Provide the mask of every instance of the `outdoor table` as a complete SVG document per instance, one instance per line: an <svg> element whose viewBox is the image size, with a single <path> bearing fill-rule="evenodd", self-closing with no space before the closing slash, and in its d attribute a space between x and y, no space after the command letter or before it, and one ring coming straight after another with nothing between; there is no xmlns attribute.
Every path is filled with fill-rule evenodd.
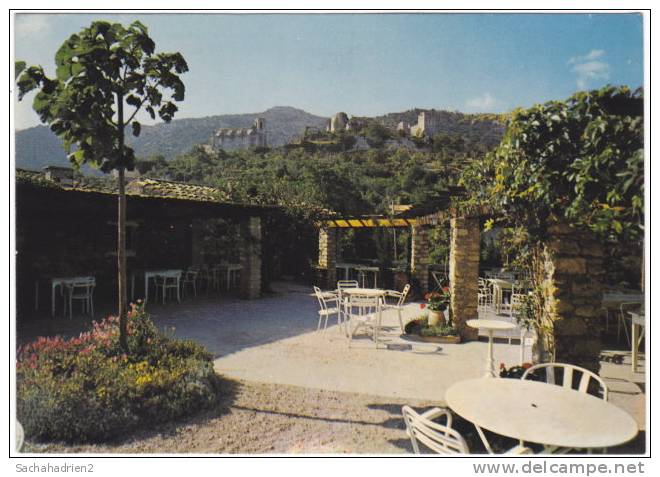
<svg viewBox="0 0 660 477"><path fill-rule="evenodd" d="M370 288L343 288L342 293L350 296L350 295L362 297L373 298L378 297L381 303L378 307L377 327L379 327L382 322L382 305L384 301L387 294L387 290L382 289ZM378 339L376 334L375 336L376 346L378 346ZM363 309L360 313L364 313Z"/></svg>
<svg viewBox="0 0 660 477"><path fill-rule="evenodd" d="M355 268L362 277L362 287L366 286L365 285L365 280L368 273L373 273L374 279L374 288L378 287L377 286L377 276L380 270L380 268L376 266L364 266L356 266Z"/></svg>
<svg viewBox="0 0 660 477"><path fill-rule="evenodd" d="M501 278L490 278L486 279L493 285L493 299L496 310L496 313L500 314L501 307L503 300L503 290L512 290L514 285L513 281L508 280Z"/></svg>
<svg viewBox="0 0 660 477"><path fill-rule="evenodd" d="M456 413L474 424L488 452L493 453L483 433L482 428L498 434L523 441L567 448L590 449L610 447L626 443L638 434L638 425L632 417L620 408L600 398L568 388L530 380L512 379L488 379L480 378L459 382L450 387L445 394L445 402Z"/></svg>
<svg viewBox="0 0 660 477"><path fill-rule="evenodd" d="M467 325L473 328L483 329L487 330L489 339L488 344L488 353L485 377L496 377L494 360L493 355L493 331L498 330L511 330L515 329L515 325L512 323L498 320L478 319L473 319L466 322Z"/></svg>
<svg viewBox="0 0 660 477"><path fill-rule="evenodd" d="M232 279L232 274L242 270L243 266L240 264L221 264L220 269L226 271L226 288L228 292L231 288Z"/></svg>
<svg viewBox="0 0 660 477"><path fill-rule="evenodd" d="M641 340L644 336L645 320L645 315L642 313L629 312L632 321L631 332L631 344L632 366L633 373L637 373L638 361L639 345ZM638 332L642 327L641 334Z"/></svg>
<svg viewBox="0 0 660 477"><path fill-rule="evenodd" d="M54 317L55 315L55 291L57 287L60 287L60 292L63 293L63 289L67 284L74 283L82 281L92 280L95 278L91 276L79 276L75 277L55 277L51 279L51 316ZM38 287L37 292L38 294Z"/></svg>
<svg viewBox="0 0 660 477"><path fill-rule="evenodd" d="M618 339L620 335L620 329L622 325L624 328L624 332L627 334L624 321L622 305L626 304L631 305L644 303L644 293L632 290L610 291L603 293L601 304L606 312L606 329L609 329L609 322L610 310L617 307L621 309L621 312L618 317L617 338Z"/></svg>
<svg viewBox="0 0 660 477"><path fill-rule="evenodd" d="M148 300L148 284L150 279L154 279L157 277L164 277L175 276L177 279L177 285L179 285L180 277L182 270L176 269L163 269L159 270L144 270L144 280L145 294L144 299L145 305ZM132 297L134 294L135 276L136 274L132 272L131 279L131 291Z"/></svg>
<svg viewBox="0 0 660 477"><path fill-rule="evenodd" d="M341 269L343 270L343 274L344 280L349 280L350 278L350 270L360 266L359 264L349 263L341 262L343 263L337 263L336 266L337 269Z"/></svg>

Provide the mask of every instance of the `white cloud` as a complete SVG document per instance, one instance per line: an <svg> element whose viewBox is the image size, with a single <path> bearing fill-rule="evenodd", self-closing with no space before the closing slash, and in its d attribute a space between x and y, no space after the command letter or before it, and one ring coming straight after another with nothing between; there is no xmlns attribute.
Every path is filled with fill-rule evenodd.
<svg viewBox="0 0 660 477"><path fill-rule="evenodd" d="M588 54L571 58L567 64L572 66L572 71L577 75L576 82L579 89L586 89L594 80L605 80L609 79L610 69L610 65L601 59L605 56L605 51L598 49L596 50L591 50Z"/></svg>
<svg viewBox="0 0 660 477"><path fill-rule="evenodd" d="M50 24L48 20L49 15L41 14L25 14L21 13L16 15L15 22L15 30L17 38L28 38L33 35L38 34L42 34L46 32L50 29Z"/></svg>
<svg viewBox="0 0 660 477"><path fill-rule="evenodd" d="M605 50L599 49L593 49L588 54L580 56L572 57L568 62L568 64L574 64L586 62L590 61L595 60L604 56L605 54Z"/></svg>
<svg viewBox="0 0 660 477"><path fill-rule="evenodd" d="M490 93L486 92L483 95L470 99L466 102L466 106L471 110L475 112L492 112L501 105L501 102L492 96Z"/></svg>

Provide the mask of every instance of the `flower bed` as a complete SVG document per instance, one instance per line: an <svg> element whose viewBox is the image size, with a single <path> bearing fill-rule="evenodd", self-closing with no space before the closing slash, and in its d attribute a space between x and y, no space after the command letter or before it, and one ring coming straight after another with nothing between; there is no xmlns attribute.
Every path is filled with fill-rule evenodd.
<svg viewBox="0 0 660 477"><path fill-rule="evenodd" d="M98 442L124 435L137 428L150 426L196 412L216 404L221 381L214 371L211 354L194 342L176 340L163 335L139 306L133 306L128 321L128 354L119 347L118 319L114 316L93 324L93 329L67 341L59 337L41 338L19 349L17 364L17 417L24 427L27 437L34 440L61 440L69 442Z"/></svg>
<svg viewBox="0 0 660 477"><path fill-rule="evenodd" d="M456 328L451 324L446 324L442 323L437 325L429 325L427 316L422 316L407 323L404 328L405 334L410 337L414 337L422 341L445 343L460 343L460 337Z"/></svg>

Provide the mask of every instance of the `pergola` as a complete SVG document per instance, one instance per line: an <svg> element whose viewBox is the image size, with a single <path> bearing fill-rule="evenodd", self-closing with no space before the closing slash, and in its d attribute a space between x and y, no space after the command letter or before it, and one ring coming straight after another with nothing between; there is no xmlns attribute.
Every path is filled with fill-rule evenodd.
<svg viewBox="0 0 660 477"><path fill-rule="evenodd" d="M477 306L480 240L479 217L460 214L452 207L452 197L457 197L465 193L463 188L451 188L428 202L412 206L411 208L392 217L379 216L330 218L321 223L319 229L319 251L318 268L325 271L326 285L333 288L337 278L336 271L337 261L336 250L338 230L349 228L364 228L403 227L411 229L412 239L410 270L412 274L411 278L416 279L423 291L429 290L429 234L430 228L449 218L451 230L450 239L449 278L453 319L464 341L477 339L477 330L467 327L466 320L478 318Z"/></svg>

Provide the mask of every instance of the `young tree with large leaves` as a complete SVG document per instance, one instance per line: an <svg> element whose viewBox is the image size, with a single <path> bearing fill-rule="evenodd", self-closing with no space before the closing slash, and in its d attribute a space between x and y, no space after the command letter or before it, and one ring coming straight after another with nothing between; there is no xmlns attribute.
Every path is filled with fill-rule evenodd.
<svg viewBox="0 0 660 477"><path fill-rule="evenodd" d="M154 120L157 115L165 122L170 122L178 109L175 103L184 99L185 89L179 75L189 70L181 53L155 53L155 43L149 36L147 27L136 21L125 27L118 23L95 21L90 26L71 36L63 43L55 55L56 78L49 78L41 66L26 67L24 62L16 62L16 70L20 101L29 91L38 90L33 103L33 108L56 135L62 139L70 161L76 168L87 163L106 172L116 170L118 179L118 311L120 322L120 344L127 350L127 299L125 233L126 215L125 171L134 169L135 156L132 149L125 144L125 131L128 126L134 136L139 136L142 127L136 115L143 110Z"/></svg>

